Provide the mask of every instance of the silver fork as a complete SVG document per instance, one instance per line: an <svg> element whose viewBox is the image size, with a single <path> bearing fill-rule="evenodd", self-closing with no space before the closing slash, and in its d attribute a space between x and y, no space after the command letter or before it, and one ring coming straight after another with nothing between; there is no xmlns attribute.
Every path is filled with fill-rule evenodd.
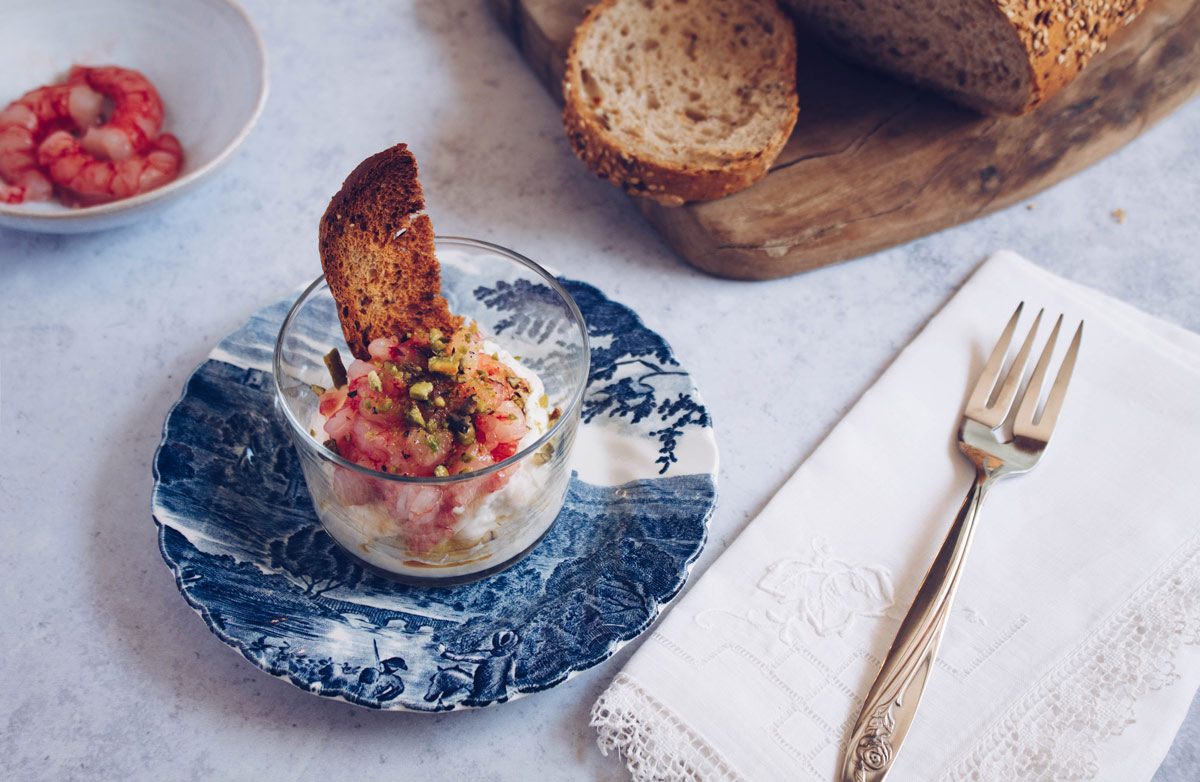
<svg viewBox="0 0 1200 782"><path fill-rule="evenodd" d="M1064 357L1041 413L1035 422L1037 404L1063 318L1059 315L1013 419L1011 439L1004 431L1043 312L1039 313L991 405L992 397L1023 307L1023 301L1013 314L983 370L966 405L959 432L959 448L976 467L976 477L887 654L869 692L848 743L842 768L842 782L881 782L889 772L901 743L907 734L937 654L982 503L992 484L1001 477L1026 471L1037 465L1056 423L1079 350L1083 326L1081 322Z"/></svg>

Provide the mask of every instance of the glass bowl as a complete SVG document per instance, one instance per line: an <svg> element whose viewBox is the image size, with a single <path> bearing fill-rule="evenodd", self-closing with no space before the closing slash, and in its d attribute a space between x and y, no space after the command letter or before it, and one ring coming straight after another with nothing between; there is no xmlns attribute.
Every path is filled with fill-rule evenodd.
<svg viewBox="0 0 1200 782"><path fill-rule="evenodd" d="M527 436L513 456L476 471L445 477L405 477L354 464L326 447L315 387L331 385L323 356L336 347L348 362L352 359L341 331L334 300L322 276L305 290L285 318L273 354L276 406L286 421L318 517L327 533L355 560L376 573L405 583L443 585L472 581L507 568L529 553L546 534L561 510L570 476L569 460L579 422L581 402L589 371L590 352L585 322L574 300L552 275L522 255L486 242L456 237L437 237L435 246L442 268L443 293L454 313L476 321L484 335L541 378L547 399L527 401L561 413L534 442ZM440 529L432 546L428 530Z"/></svg>

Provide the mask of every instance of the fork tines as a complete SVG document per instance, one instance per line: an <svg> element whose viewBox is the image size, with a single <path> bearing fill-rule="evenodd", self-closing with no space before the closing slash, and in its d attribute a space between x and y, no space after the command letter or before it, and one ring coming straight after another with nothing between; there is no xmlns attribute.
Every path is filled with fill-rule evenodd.
<svg viewBox="0 0 1200 782"><path fill-rule="evenodd" d="M1023 301L1018 305L991 354L968 401L964 412L965 416L993 429L1002 426L1010 413L1044 310L1039 311L1006 376L994 401L989 405L1024 305ZM1034 421L1042 387L1063 321L1061 314L1055 324L1031 376L1015 417L1012 430L1015 437L1047 441L1056 423L1077 357L1084 325L1081 320L1063 360L1039 417Z"/></svg>

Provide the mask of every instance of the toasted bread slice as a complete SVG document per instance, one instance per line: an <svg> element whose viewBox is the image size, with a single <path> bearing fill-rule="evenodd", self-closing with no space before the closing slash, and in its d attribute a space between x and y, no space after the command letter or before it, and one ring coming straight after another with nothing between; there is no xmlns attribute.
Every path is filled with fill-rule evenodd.
<svg viewBox="0 0 1200 782"><path fill-rule="evenodd" d="M797 120L796 45L793 24L773 0L603 0L592 8L573 36L564 79L564 124L575 152L598 175L634 194L649 197L667 205L717 198L749 186L764 176L786 142Z"/></svg>
<svg viewBox="0 0 1200 782"><path fill-rule="evenodd" d="M449 334L462 324L462 318L451 314L441 291L440 267L435 256L433 230L428 216L422 213L424 203L415 158L403 143L365 159L351 172L321 218L319 236L320 255L325 277L338 307L340 321L349 349L356 358L367 360L369 343L377 338L404 334L419 329L437 328Z"/></svg>

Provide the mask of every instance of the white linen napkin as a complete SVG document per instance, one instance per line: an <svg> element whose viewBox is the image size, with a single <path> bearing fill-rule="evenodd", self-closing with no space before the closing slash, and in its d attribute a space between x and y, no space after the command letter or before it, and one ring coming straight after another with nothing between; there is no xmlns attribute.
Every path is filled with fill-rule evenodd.
<svg viewBox="0 0 1200 782"><path fill-rule="evenodd" d="M1047 310L1034 358L1057 313L1066 315L1059 357L1080 318L1086 321L1081 352L1060 419L1043 460L1032 472L1000 481L987 498L937 664L889 780L1149 780L1162 760L1200 682L1200 481L1195 477L1200 429L1200 337L1044 270L1007 251L989 259L918 335L647 640L593 707L602 750L619 749L636 779L838 780L844 743L894 634L968 489L974 471L954 445L963 402L1018 300L1027 302L1017 341L1041 306Z"/></svg>

